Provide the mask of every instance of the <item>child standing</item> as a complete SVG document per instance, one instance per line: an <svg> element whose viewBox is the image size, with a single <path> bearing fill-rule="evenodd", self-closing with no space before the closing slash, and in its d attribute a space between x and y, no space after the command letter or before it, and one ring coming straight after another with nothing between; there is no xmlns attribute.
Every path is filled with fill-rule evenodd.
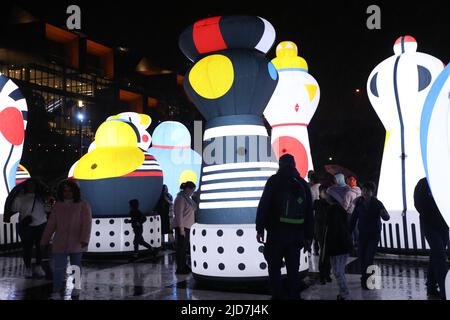
<svg viewBox="0 0 450 320"><path fill-rule="evenodd" d="M133 258L136 259L138 258L139 249L139 245L141 245L148 249L152 250L151 245L146 242L143 237L143 223L145 223L146 219L145 215L139 210L139 203L138 199L133 199L129 201L130 209L130 215L131 219L125 222L127 223L131 223L133 229L134 235L134 242L133 240L134 247L134 251Z"/></svg>

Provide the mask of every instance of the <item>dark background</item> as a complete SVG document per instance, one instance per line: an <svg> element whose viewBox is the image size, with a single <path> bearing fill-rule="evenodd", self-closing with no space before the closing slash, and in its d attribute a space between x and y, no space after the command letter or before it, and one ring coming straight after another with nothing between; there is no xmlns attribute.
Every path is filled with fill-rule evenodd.
<svg viewBox="0 0 450 320"><path fill-rule="evenodd" d="M275 47L278 42L285 40L295 41L299 48L299 53L308 63L310 72L317 80L321 89L321 97L318 109L309 127L310 139L315 168L319 170L326 164L335 163L345 166L359 175L360 180L378 180L385 131L369 102L366 91L367 78L376 65L393 54L393 44L398 37L406 34L414 36L418 43L418 50L432 55L447 63L450 58L450 25L448 1L337 1L332 3L328 1L274 1L270 2L216 1L209 3L190 1L90 1L14 1L35 15L52 23L64 27L67 19L66 9L71 3L81 6L82 32L96 40L112 46L124 46L147 55L155 65L184 74L190 64L178 48L178 37L183 29L197 20L210 16L237 14L259 15L271 22L277 33L275 46L266 54L270 60L275 56ZM368 30L366 26L367 15L366 10L371 3L381 7L381 30ZM11 4L2 2L2 6L6 7Z"/></svg>

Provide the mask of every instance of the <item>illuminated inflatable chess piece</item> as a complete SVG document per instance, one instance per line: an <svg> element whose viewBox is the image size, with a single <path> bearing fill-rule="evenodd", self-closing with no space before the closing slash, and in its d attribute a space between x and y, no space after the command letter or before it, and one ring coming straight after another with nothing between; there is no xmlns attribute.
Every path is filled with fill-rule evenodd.
<svg viewBox="0 0 450 320"><path fill-rule="evenodd" d="M167 185L170 194L175 198L179 191L180 184L184 182L193 181L198 188L200 180L201 157L198 153L191 149L191 136L187 128L181 123L173 121L166 121L159 124L152 133L152 146L148 151L157 158L160 165L163 171L164 177L163 183Z"/></svg>
<svg viewBox="0 0 450 320"><path fill-rule="evenodd" d="M0 164L2 175L0 183L0 207L3 212L4 203L7 196L10 191L16 184L16 173L22 154L25 133L27 122L27 104L25 99L17 85L12 80L0 73L0 130L1 134L0 141L0 150L2 155Z"/></svg>
<svg viewBox="0 0 450 320"><path fill-rule="evenodd" d="M309 139L307 127L317 108L320 97L320 90L317 82L308 72L308 66L305 60L297 55L298 51L296 44L290 41L284 41L277 46L276 53L277 57L271 60L277 70L279 75L279 79L277 87L263 114L273 129L271 135L273 149L278 159L284 154L288 153L294 156L297 168L301 176L305 178L309 170L313 170L313 165L311 156Z"/></svg>
<svg viewBox="0 0 450 320"><path fill-rule="evenodd" d="M425 101L421 119L421 139L422 157L426 174L433 196L440 211L448 226L450 226L450 199L448 191L448 183L450 176L450 111L450 63L437 78L431 88ZM447 299L450 297L447 292Z"/></svg>
<svg viewBox="0 0 450 320"><path fill-rule="evenodd" d="M194 276L209 279L217 277L239 279L267 276L267 266L262 253L264 248L256 242L255 231L256 210L267 179L276 172L278 165L271 149L271 142L263 122L262 114L274 91L278 80L278 74L272 63L264 56L271 47L275 39L275 32L271 24L262 18L247 16L210 17L195 23L181 34L179 44L182 52L195 63L185 76L184 85L185 90L207 121L203 139L202 172L200 187L200 202L197 223L191 228L191 249L192 269ZM300 268L303 270L308 268L304 257Z"/></svg>
<svg viewBox="0 0 450 320"><path fill-rule="evenodd" d="M73 167L69 175L79 181L82 197L90 203L94 219L99 222L92 225L92 240L89 247L90 252L132 251L132 234L130 225L123 222L129 213L129 200L136 198L140 204L140 210L146 215L152 215L162 190L163 173L156 160L153 156L143 150L138 146L148 147L148 142L151 141L150 134L144 130L151 122L149 116L138 114L122 114L109 117L96 131L94 144L90 146L89 151ZM159 217L148 217L149 223L143 224L146 229L143 235L147 242L156 247L161 246L161 238ZM148 136L148 141L142 141L143 136Z"/></svg>
<svg viewBox="0 0 450 320"><path fill-rule="evenodd" d="M390 225L394 226L399 225L401 230L386 230L386 247L401 249L414 249L412 224L415 224L415 236L417 244L420 250L420 232L418 214L414 207L413 195L415 186L419 180L425 175L420 153L420 118L424 102L433 82L443 68L443 63L438 59L428 54L417 52L417 42L412 36L402 36L394 43L394 55L380 63L370 74L367 85L368 96L372 105L386 130L386 135L377 196L383 203L391 215ZM388 235L392 232L392 237Z"/></svg>
<svg viewBox="0 0 450 320"><path fill-rule="evenodd" d="M26 100L18 87L11 79L0 73L0 150L1 154L0 165L1 170L0 189L0 224L3 224L3 213L7 196L21 178L25 178L28 176L22 173L19 164L22 154L26 128L27 124L27 105ZM12 224L7 226L0 225L1 229L6 232L0 241L0 245L10 245L21 241L17 235L16 224L18 215L16 215L10 220Z"/></svg>

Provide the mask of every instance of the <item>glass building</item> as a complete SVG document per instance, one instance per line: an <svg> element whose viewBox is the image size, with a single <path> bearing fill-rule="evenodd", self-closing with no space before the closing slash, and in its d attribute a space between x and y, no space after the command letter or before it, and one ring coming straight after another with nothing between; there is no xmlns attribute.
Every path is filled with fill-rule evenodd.
<svg viewBox="0 0 450 320"><path fill-rule="evenodd" d="M194 109L185 107L189 102L183 94L181 86L182 78L173 72L150 65L146 58L139 58L130 69L129 48L111 48L89 38L83 34L67 30L38 20L22 12L16 15L14 23L8 24L0 38L0 72L8 76L20 87L26 98L29 111L27 133L21 163L35 176L40 176L48 180L60 179L66 175L70 167L87 149L94 138L96 128L109 116L116 113L130 111L149 114L154 119L150 132L160 121L180 119L190 127L196 115Z"/></svg>

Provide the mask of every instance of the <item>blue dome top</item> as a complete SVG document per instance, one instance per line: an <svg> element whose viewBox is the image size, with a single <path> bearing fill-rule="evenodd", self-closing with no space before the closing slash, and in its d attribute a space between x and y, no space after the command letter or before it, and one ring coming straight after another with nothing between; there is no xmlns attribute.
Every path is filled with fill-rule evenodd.
<svg viewBox="0 0 450 320"><path fill-rule="evenodd" d="M182 124L178 122L172 121L166 121L159 124L155 129L152 135L152 142L153 146L191 146L191 136L187 128Z"/></svg>

